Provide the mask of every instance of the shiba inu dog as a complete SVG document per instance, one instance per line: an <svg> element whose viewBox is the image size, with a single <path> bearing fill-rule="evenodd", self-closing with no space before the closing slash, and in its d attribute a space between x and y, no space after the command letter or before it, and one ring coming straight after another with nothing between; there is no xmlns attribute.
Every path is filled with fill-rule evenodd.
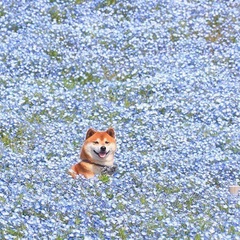
<svg viewBox="0 0 240 240"><path fill-rule="evenodd" d="M94 177L95 174L108 174L110 175L114 173L117 167L113 165L114 161L114 154L116 150L116 145L115 132L113 128L109 128L107 131L101 132L95 130L91 128L87 132L85 141L83 145L80 153L80 157L81 161L77 164L73 165L69 171L69 174L74 178L81 173L85 178L89 178Z"/></svg>

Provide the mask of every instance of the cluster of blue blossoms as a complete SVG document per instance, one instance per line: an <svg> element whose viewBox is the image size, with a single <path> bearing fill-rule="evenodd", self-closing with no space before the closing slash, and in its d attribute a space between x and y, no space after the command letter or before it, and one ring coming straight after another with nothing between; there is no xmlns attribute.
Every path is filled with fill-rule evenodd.
<svg viewBox="0 0 240 240"><path fill-rule="evenodd" d="M0 5L0 239L197 239L237 239L240 235L240 195L230 195L228 189L230 185L240 185L240 67L239 50L240 36L239 7L236 0L164 0L160 1L140 0L45 0L31 1L3 0ZM87 129L92 127L98 130L105 130L111 126L115 128L118 148L114 159L119 171L112 176L97 176L89 181L80 176L74 181L67 173L68 168L79 161L79 154Z"/></svg>

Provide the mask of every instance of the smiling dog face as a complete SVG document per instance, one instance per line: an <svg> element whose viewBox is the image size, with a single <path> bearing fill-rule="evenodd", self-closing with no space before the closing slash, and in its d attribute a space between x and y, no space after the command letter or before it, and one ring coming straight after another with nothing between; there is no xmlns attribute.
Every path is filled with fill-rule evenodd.
<svg viewBox="0 0 240 240"><path fill-rule="evenodd" d="M87 132L85 141L81 150L80 158L83 160L87 159L88 160L94 163L98 164L102 164L108 166L112 166L113 162L114 154L116 150L116 146L115 133L113 128L109 128L107 131L103 132L99 132L94 130L95 129L90 128Z"/></svg>

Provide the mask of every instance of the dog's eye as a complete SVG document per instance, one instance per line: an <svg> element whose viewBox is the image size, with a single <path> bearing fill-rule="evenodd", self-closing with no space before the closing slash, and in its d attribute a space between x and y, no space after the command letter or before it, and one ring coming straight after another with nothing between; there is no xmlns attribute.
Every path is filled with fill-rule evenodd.
<svg viewBox="0 0 240 240"><path fill-rule="evenodd" d="M105 144L109 144L109 142L107 141L105 141Z"/></svg>
<svg viewBox="0 0 240 240"><path fill-rule="evenodd" d="M97 141L92 142L95 144L99 144L99 142Z"/></svg>

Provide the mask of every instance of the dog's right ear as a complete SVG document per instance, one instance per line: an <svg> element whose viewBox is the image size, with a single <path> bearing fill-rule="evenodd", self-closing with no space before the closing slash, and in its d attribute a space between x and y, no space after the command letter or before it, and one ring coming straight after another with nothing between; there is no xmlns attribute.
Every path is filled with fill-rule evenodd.
<svg viewBox="0 0 240 240"><path fill-rule="evenodd" d="M115 132L113 128L109 128L106 132L108 134L113 138L115 138Z"/></svg>
<svg viewBox="0 0 240 240"><path fill-rule="evenodd" d="M86 135L86 139L87 139L92 136L92 135L96 133L96 130L95 130L91 128L87 131Z"/></svg>

